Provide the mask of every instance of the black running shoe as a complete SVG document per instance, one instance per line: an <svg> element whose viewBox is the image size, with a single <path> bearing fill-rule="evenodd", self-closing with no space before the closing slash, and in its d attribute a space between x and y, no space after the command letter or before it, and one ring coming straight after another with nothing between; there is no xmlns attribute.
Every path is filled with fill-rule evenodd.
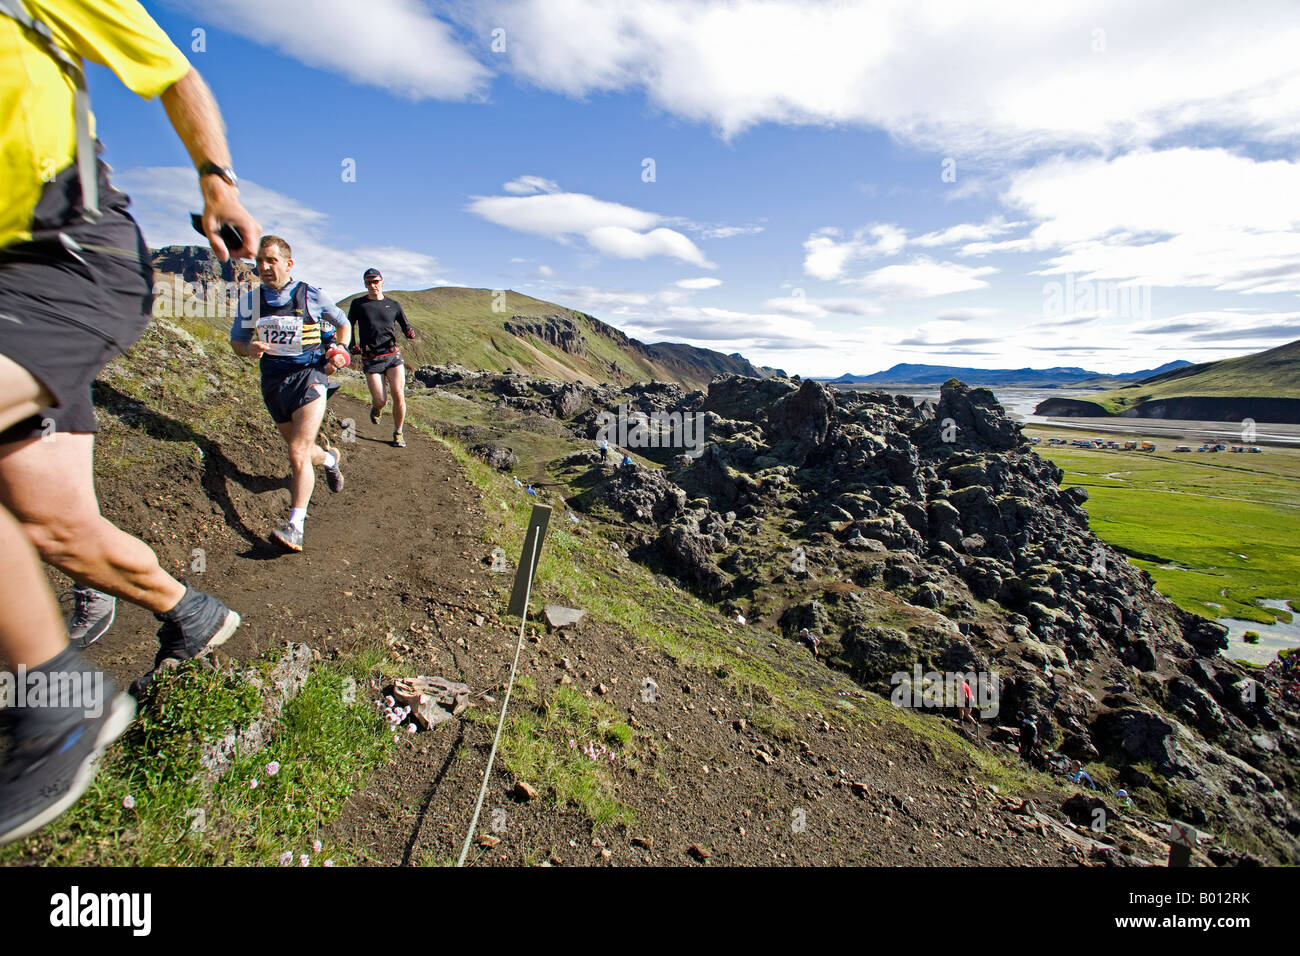
<svg viewBox="0 0 1300 956"><path fill-rule="evenodd" d="M372 424L378 426L381 422L382 409L378 410L372 407L369 414L370 420Z"/></svg>
<svg viewBox="0 0 1300 956"><path fill-rule="evenodd" d="M73 584L72 591L74 606L67 622L70 641L73 646L79 649L86 649L107 633L115 618L116 599L112 596L86 586Z"/></svg>
<svg viewBox="0 0 1300 956"><path fill-rule="evenodd" d="M117 693L116 686L105 676L103 686L104 711L96 718L72 713L67 721L47 732L24 738L21 732L0 770L0 846L30 835L54 820L71 807L89 787L97 767L97 761L102 752L127 729L135 715L136 706L130 695Z"/></svg>
<svg viewBox="0 0 1300 956"><path fill-rule="evenodd" d="M174 664L204 656L225 643L240 625L240 616L211 595L187 587L186 594L172 610L154 616L164 623L158 633L160 648L156 656L153 670L139 678L132 684L132 693L138 698L147 687L156 671L169 662Z"/></svg>

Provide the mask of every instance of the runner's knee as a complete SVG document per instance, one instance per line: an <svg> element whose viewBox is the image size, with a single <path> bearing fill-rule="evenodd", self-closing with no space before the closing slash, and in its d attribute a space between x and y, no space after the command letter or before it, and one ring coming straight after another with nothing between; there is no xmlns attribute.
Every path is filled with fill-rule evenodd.
<svg viewBox="0 0 1300 956"><path fill-rule="evenodd" d="M36 516L26 516L21 519L23 529L43 560L51 565L60 566L68 560L85 554L98 538L97 528L105 519L94 509L73 507L64 511Z"/></svg>

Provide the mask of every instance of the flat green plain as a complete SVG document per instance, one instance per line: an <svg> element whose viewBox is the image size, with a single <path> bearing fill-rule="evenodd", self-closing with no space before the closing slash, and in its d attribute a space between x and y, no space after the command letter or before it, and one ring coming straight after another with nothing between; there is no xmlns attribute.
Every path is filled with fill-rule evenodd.
<svg viewBox="0 0 1300 956"><path fill-rule="evenodd" d="M1236 617L1267 623L1290 616L1255 604L1259 599L1282 599L1300 608L1300 449L1265 446L1262 454L1206 453L1174 453L1169 438L1156 438L1157 453L1046 446L1047 438L1116 437L1090 435L1084 430L1031 426L1024 433L1044 440L1035 450L1064 469L1063 487L1082 486L1090 492L1086 507L1094 533L1151 574L1158 589L1183 609L1209 617ZM1133 438L1146 438L1135 430Z"/></svg>

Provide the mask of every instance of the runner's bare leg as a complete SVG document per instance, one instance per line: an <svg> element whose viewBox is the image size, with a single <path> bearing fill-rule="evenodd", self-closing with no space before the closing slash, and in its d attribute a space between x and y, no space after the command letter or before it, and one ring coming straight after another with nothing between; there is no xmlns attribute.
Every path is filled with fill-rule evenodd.
<svg viewBox="0 0 1300 956"><path fill-rule="evenodd" d="M402 431L406 412L406 406L404 394L405 364L400 364L385 371L384 377L389 393L392 397L394 410L394 431Z"/></svg>
<svg viewBox="0 0 1300 956"><path fill-rule="evenodd" d="M39 666L53 659L67 647L67 633L57 604L35 551L18 522L5 508L0 507L0 600L4 601L6 612L0 616L0 656L10 668ZM53 400L52 395L24 369L7 356L0 355L0 429L7 428L49 406Z"/></svg>
<svg viewBox="0 0 1300 956"><path fill-rule="evenodd" d="M278 429L288 445L291 468L290 491L293 508L307 508L314 488L316 467L325 463L326 452L317 443L318 432L325 414L326 402L322 396L295 411L290 422L276 424Z"/></svg>
<svg viewBox="0 0 1300 956"><path fill-rule="evenodd" d="M161 568L155 553L142 541L122 531L101 515L94 487L93 464L94 434L56 433L48 439L40 438L0 445L0 501L16 517L43 560L84 584L160 613L172 609L184 596L186 587Z"/></svg>
<svg viewBox="0 0 1300 956"><path fill-rule="evenodd" d="M371 398L371 407L373 411L382 411L386 404L384 376L379 373L366 373L366 379Z"/></svg>

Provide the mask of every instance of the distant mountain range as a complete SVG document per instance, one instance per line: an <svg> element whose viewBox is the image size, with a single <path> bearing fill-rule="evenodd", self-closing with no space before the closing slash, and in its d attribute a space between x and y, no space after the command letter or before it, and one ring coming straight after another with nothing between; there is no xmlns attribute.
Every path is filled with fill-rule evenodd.
<svg viewBox="0 0 1300 956"><path fill-rule="evenodd" d="M678 383L690 389L704 388L715 375L734 374L758 378L785 377L785 371L754 365L738 353L728 354L679 343L645 344L588 314L512 291L447 287L410 291L387 289L386 293L399 302L417 331L417 340L401 342L409 366L456 363L474 369L517 372L565 381L624 384L654 380ZM190 283L258 281L255 271L245 263L219 263L205 246L170 246L153 251L155 270ZM337 303L345 311L355 295Z"/></svg>
<svg viewBox="0 0 1300 956"><path fill-rule="evenodd" d="M1053 398L1039 404L1035 414L1062 417L1101 417L1114 416L1202 421L1246 421L1292 424L1300 423L1300 340L1256 353L1178 368L1103 392L1072 398Z"/></svg>
<svg viewBox="0 0 1300 956"><path fill-rule="evenodd" d="M1122 374L1107 374L1076 367L994 369L916 364L898 364L887 370L869 375L844 374L838 378L822 380L834 385L940 385L952 377L972 386L1029 387L1040 388L1067 387L1110 387L1123 382L1133 382L1182 368L1192 364L1182 359L1155 368Z"/></svg>

